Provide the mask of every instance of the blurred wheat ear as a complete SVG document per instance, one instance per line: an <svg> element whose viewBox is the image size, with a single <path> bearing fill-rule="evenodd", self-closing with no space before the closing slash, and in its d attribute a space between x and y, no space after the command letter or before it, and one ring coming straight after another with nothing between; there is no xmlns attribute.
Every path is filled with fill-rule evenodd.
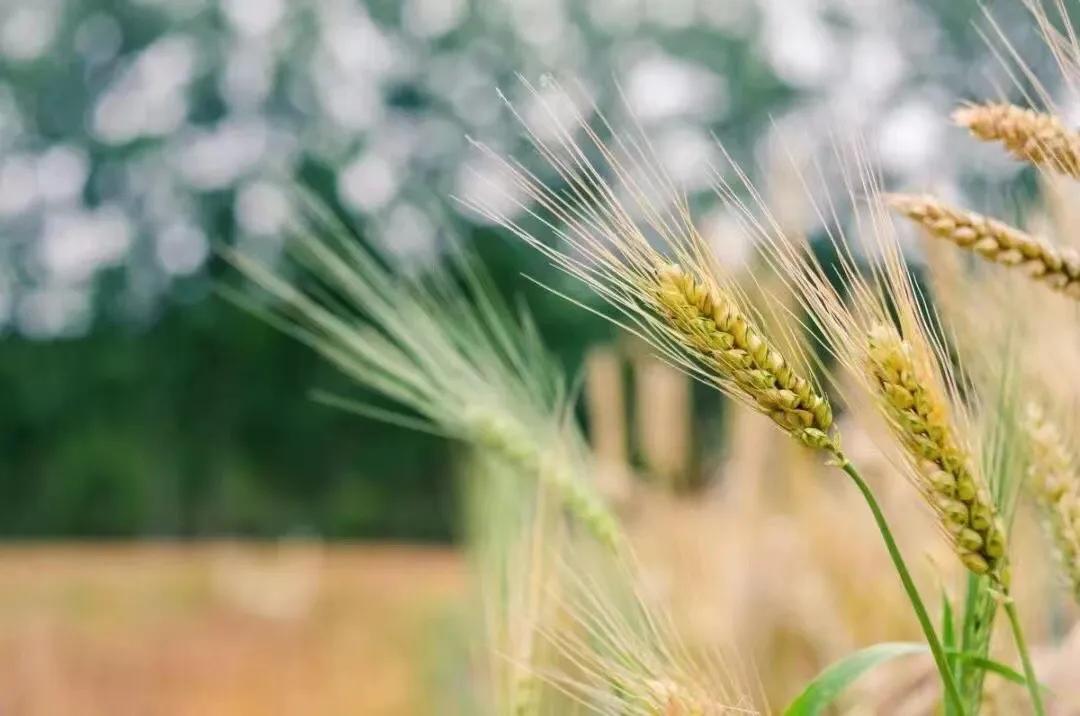
<svg viewBox="0 0 1080 716"><path fill-rule="evenodd" d="M359 387L394 402L402 412L338 397L325 401L379 420L458 439L501 460L523 477L538 482L553 493L576 522L611 550L622 549L622 532L617 520L591 485L587 452L572 419L570 395L558 364L546 350L526 312L516 316L501 301L483 270L467 255L452 253L452 267L412 279L394 270L388 262L362 243L319 201L300 194L304 215L285 244L285 268L273 267L242 253L226 251L226 258L262 292L263 302L233 290L228 296L321 354Z"/></svg>
<svg viewBox="0 0 1080 716"><path fill-rule="evenodd" d="M1001 103L968 104L954 111L952 118L957 125L967 128L978 139L988 142L1000 142L1014 157L1080 180L1080 133L1066 127L1064 123L1054 115L1040 112L1010 104Z"/></svg>
<svg viewBox="0 0 1080 716"><path fill-rule="evenodd" d="M921 226L936 238L943 239L996 263L1022 271L1029 277L1080 301L1080 253L1070 248L1060 248L999 221L976 213L954 208L932 197L895 194L887 198L893 208Z"/></svg>
<svg viewBox="0 0 1080 716"><path fill-rule="evenodd" d="M1080 469L1065 437L1058 425L1048 418L1042 408L1037 403L1030 403L1024 425L1031 453L1028 471L1029 487L1040 507L1047 532L1054 545L1062 577L1069 586L1074 598L1080 603Z"/></svg>

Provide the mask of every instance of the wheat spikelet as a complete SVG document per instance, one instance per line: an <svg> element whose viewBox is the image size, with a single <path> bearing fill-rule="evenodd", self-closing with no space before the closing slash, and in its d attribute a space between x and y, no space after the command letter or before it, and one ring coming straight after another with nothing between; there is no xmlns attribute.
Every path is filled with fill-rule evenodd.
<svg viewBox="0 0 1080 716"><path fill-rule="evenodd" d="M889 195L888 200L891 206L922 226L933 236L950 241L958 246L972 251L993 262L1023 270L1029 277L1080 301L1080 253L1068 248L1059 248L997 220L975 213L949 207L931 196Z"/></svg>
<svg viewBox="0 0 1080 716"><path fill-rule="evenodd" d="M1064 125L1056 116L1005 103L969 104L956 110L952 116L955 123L970 130L973 135L984 141L996 141L1002 143L1009 152L1019 159L1049 168L1057 172L1080 180L1080 134Z"/></svg>
<svg viewBox="0 0 1080 716"><path fill-rule="evenodd" d="M1006 542L1004 528L988 490L975 470L973 460L957 439L949 417L947 403L933 388L934 383L914 358L912 346L890 326L880 324L872 328L868 336L868 363L878 391L878 396L896 436L918 465L920 488L933 507L961 560L968 569L977 574L990 575L1006 587L1008 580L1005 559Z"/></svg>
<svg viewBox="0 0 1080 716"><path fill-rule="evenodd" d="M838 452L839 447L829 433L832 423L832 411L827 399L820 395L811 382L796 373L781 354L740 310L733 299L699 281L675 265L669 265L659 272L655 295L662 312L680 336L681 340L718 374L733 381L736 386L780 427L808 446Z"/></svg>
<svg viewBox="0 0 1080 716"><path fill-rule="evenodd" d="M1074 598L1080 601L1080 470L1057 425L1049 421L1037 405L1031 404L1028 409L1027 418L1024 425L1031 450L1031 461L1028 469L1029 487L1043 511L1047 531L1053 541L1062 572L1072 591Z"/></svg>

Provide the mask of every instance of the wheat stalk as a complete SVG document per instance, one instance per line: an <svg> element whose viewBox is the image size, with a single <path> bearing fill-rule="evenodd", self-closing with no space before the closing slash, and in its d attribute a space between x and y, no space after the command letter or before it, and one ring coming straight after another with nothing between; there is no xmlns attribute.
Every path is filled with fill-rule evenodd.
<svg viewBox="0 0 1080 716"><path fill-rule="evenodd" d="M915 460L920 478L920 488L929 501L962 562L972 573L990 575L1006 586L1008 581L1005 556L1005 531L989 492L975 469L974 460L961 445L949 418L947 403L933 388L933 382L914 358L912 347L890 326L879 324L868 335L869 368L879 392L879 397L896 437Z"/></svg>
<svg viewBox="0 0 1080 716"><path fill-rule="evenodd" d="M649 343L672 365L772 418L786 433L808 446L840 455L838 439L830 433L833 417L827 399L808 377L797 374L792 359L800 348L793 345L783 353L773 337L767 338L736 286L710 259L711 250L695 226L685 198L650 152L647 138L630 136L606 143L582 116L575 117L587 141L578 142L572 129L561 125L549 140L519 116L538 154L557 175L564 188L558 189L515 161L508 160L481 143L476 146L504 170L503 184L513 186L534 202L531 206L510 191L503 196L563 240L563 247L551 246L500 206L462 200L486 218L500 224L551 259L559 268L581 280L634 325L628 327Z"/></svg>
<svg viewBox="0 0 1080 716"><path fill-rule="evenodd" d="M526 315L518 319L498 299L486 276L465 257L458 256L456 271L434 272L425 284L396 275L373 254L352 242L347 230L314 203L286 247L293 266L318 289L286 279L260 261L234 252L226 256L275 302L269 309L253 306L249 299L237 300L318 352L358 385L387 397L414 414L403 414L337 399L325 401L379 419L465 441L501 459L521 477L537 480L559 498L567 513L612 551L621 548L619 523L589 482L588 454L582 437L568 418L568 392L560 369L541 343Z"/></svg>
<svg viewBox="0 0 1080 716"><path fill-rule="evenodd" d="M1047 530L1054 544L1062 574L1067 581L1076 600L1080 602L1080 472L1076 460L1058 426L1049 421L1039 405L1031 404L1024 424L1031 452L1028 473L1030 490L1043 511Z"/></svg>
<svg viewBox="0 0 1080 716"><path fill-rule="evenodd" d="M1031 278L1080 301L1080 254L1073 249L1056 247L1042 239L1028 234L999 221L976 213L950 207L933 197L894 194L888 196L889 205L925 228L931 235L951 242L962 248L972 251L993 262L1022 270Z"/></svg>
<svg viewBox="0 0 1080 716"><path fill-rule="evenodd" d="M952 116L955 123L970 130L973 135L982 140L1000 142L1015 157L1080 180L1080 133L1066 127L1058 117L1006 103L968 104L956 110Z"/></svg>

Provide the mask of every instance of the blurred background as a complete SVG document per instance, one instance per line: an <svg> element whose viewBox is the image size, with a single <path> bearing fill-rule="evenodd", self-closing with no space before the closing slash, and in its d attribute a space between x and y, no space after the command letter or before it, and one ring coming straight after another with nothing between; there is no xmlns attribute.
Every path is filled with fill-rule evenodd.
<svg viewBox="0 0 1080 716"><path fill-rule="evenodd" d="M345 382L306 350L215 295L215 286L234 280L214 248L233 245L272 259L291 215L290 188L301 182L350 217L364 239L418 270L436 263L451 241L465 243L483 258L506 295L524 298L570 374L587 376L583 416L603 457L671 484L676 494L701 491L723 476L722 402L650 361L602 321L523 280L522 273L577 292L532 252L450 199L492 197L493 167L468 146L467 135L514 155L527 146L498 89L527 117L540 109L515 75L537 83L547 74L579 80L603 110L624 100L652 139L669 172L687 189L705 234L736 264L753 255L709 187L708 167L722 158L713 136L749 171L788 226L814 234L822 230L789 166L830 152L837 137L860 136L879 157L890 187L936 190L975 205L1032 184L1015 164L950 127L946 115L960 100L1009 92L1007 75L979 33L989 30L978 2L867 0L0 0L0 536L0 710L9 713L408 713L424 708L414 684L439 677L437 635L451 631L462 577L452 546L458 533L453 445L329 409L308 399L311 388L343 388ZM988 3L997 22L1054 91L1056 77L1020 1ZM377 663L386 673L354 683L361 664ZM388 645L432 657L395 660Z"/></svg>

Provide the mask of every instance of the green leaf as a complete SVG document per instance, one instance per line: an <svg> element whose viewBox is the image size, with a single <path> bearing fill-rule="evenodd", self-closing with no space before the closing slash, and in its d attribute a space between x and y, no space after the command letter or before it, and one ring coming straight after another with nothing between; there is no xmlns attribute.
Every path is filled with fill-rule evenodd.
<svg viewBox="0 0 1080 716"><path fill-rule="evenodd" d="M942 589L942 606L943 610L942 621L942 638L943 646L946 651L946 657L949 669L955 674L957 670L956 665L957 660L952 654L956 649L956 630L954 614L949 596L946 590ZM947 699L943 705L945 716L955 716L957 708L953 701Z"/></svg>
<svg viewBox="0 0 1080 716"><path fill-rule="evenodd" d="M927 645L907 642L887 642L864 648L845 657L822 671L784 711L785 716L817 716L828 706L853 682L860 676L877 665L898 657L927 651Z"/></svg>
<svg viewBox="0 0 1080 716"><path fill-rule="evenodd" d="M942 603L943 607L942 626L942 637L943 646L947 651L956 648L956 634L954 614L948 593L942 589Z"/></svg>
<svg viewBox="0 0 1080 716"><path fill-rule="evenodd" d="M992 659L976 654L957 651L947 651L948 656L968 663L976 667L998 675L1014 683L1025 686L1027 682L1023 674L1008 666ZM1050 690L1046 685L1040 684L1040 688L1046 691Z"/></svg>

